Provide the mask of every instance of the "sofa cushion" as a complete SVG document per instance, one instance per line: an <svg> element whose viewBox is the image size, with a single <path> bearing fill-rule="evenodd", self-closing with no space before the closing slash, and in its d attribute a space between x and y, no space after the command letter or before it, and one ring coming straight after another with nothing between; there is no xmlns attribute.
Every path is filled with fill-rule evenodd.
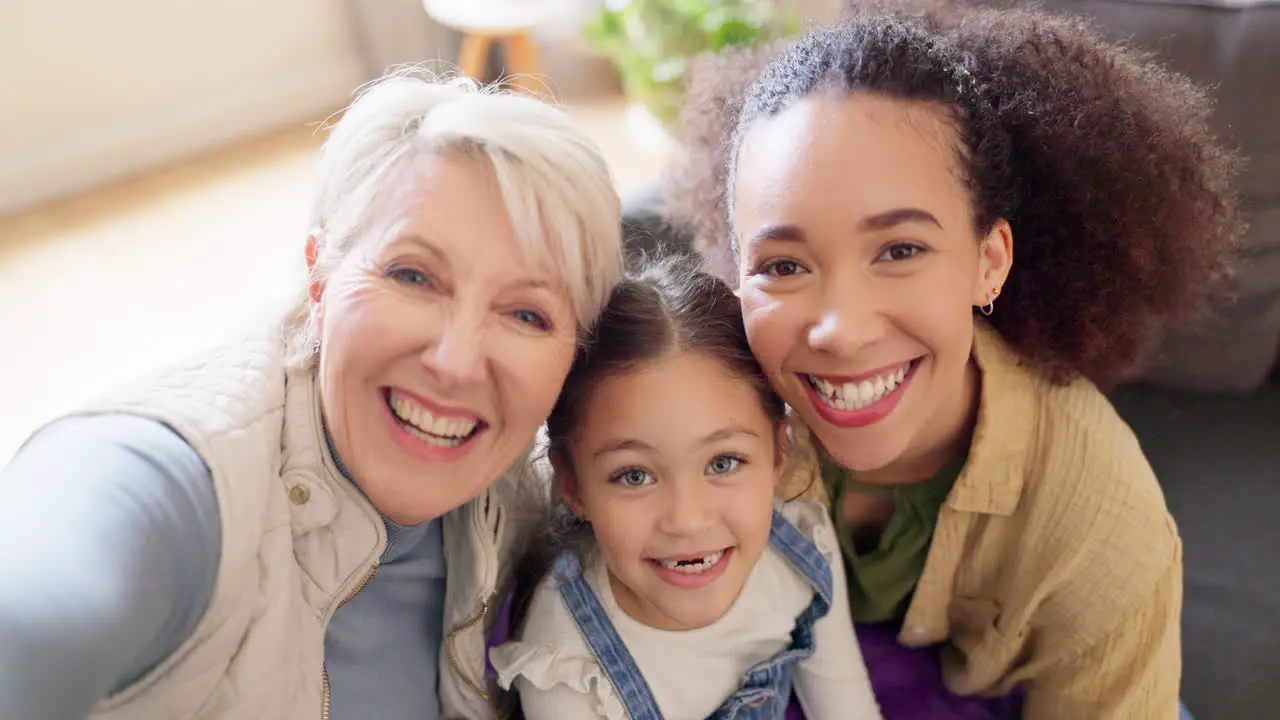
<svg viewBox="0 0 1280 720"><path fill-rule="evenodd" d="M1184 544L1183 696L1196 720L1274 717L1280 698L1280 596L1280 564L1274 555L1280 546L1280 404L1280 382L1274 382L1249 395L1212 395L1137 385L1121 388L1112 394L1113 404L1134 430L1161 483Z"/></svg>

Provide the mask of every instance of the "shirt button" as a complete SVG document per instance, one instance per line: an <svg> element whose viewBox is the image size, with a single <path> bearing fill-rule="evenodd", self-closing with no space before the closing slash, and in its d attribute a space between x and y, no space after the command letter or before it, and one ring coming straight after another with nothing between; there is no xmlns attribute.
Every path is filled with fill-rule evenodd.
<svg viewBox="0 0 1280 720"><path fill-rule="evenodd" d="M291 487L289 491L289 497L292 504L300 506L306 504L310 498L310 491L307 486L299 484Z"/></svg>

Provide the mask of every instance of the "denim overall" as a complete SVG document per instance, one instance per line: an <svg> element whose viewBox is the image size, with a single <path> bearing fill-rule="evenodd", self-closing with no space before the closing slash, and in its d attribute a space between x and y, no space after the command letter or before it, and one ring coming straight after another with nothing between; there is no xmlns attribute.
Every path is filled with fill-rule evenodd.
<svg viewBox="0 0 1280 720"><path fill-rule="evenodd" d="M797 617L790 646L773 657L755 665L748 670L739 689L710 716L709 720L782 720L793 692L791 670L794 664L812 655L815 649L814 623L829 612L833 592L831 567L811 540L775 510L768 542L815 590L811 604ZM557 558L555 566L561 596L600 665L611 681L631 720L663 720L657 704L642 674L582 573L577 556L566 551Z"/></svg>

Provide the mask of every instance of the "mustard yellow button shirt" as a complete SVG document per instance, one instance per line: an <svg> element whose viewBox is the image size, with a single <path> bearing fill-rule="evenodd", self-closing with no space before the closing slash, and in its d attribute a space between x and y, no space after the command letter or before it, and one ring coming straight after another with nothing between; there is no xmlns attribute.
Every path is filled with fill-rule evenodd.
<svg viewBox="0 0 1280 720"><path fill-rule="evenodd" d="M979 322L972 351L982 377L980 407L969 456L941 509L923 572L898 639L907 647L944 643L943 672L947 687L961 695L1003 695L1020 686L1026 689L1025 719L1168 720L1178 717L1181 658L1179 625L1182 596L1181 543L1156 479L1134 435L1099 390L1086 380L1056 386L1022 363L992 328ZM804 432L799 434L802 463L781 489L784 494L823 492L820 471Z"/></svg>

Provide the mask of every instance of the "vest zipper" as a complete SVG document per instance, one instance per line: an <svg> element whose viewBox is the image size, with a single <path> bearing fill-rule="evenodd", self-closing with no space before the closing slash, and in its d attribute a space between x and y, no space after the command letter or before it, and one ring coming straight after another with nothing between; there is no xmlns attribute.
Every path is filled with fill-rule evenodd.
<svg viewBox="0 0 1280 720"><path fill-rule="evenodd" d="M458 634L468 630L484 620L487 614L490 604L490 597L482 601L480 608L472 617L451 629L448 633L446 639L446 649L449 660L454 670L467 686L479 696L484 702L492 707L491 699L487 691L461 667L455 648L455 641Z"/></svg>
<svg viewBox="0 0 1280 720"><path fill-rule="evenodd" d="M329 720L331 711L330 682L327 670L327 663L322 663L323 694L322 699L322 720ZM335 612L365 589L371 581L379 568L379 561L375 561L364 578L359 585L340 602L334 610Z"/></svg>
<svg viewBox="0 0 1280 720"><path fill-rule="evenodd" d="M492 493L488 493L476 501L470 517L472 536L483 540L478 544L475 561L481 577L482 587L487 594L482 598L479 609L468 619L451 629L446 635L445 642L448 659L454 671L473 692L493 711L494 707L491 695L484 689L485 681L483 673L479 679L473 678L461 665L456 648L457 636L485 621L496 594L498 567L497 549L501 542L505 521L500 508L495 505Z"/></svg>

